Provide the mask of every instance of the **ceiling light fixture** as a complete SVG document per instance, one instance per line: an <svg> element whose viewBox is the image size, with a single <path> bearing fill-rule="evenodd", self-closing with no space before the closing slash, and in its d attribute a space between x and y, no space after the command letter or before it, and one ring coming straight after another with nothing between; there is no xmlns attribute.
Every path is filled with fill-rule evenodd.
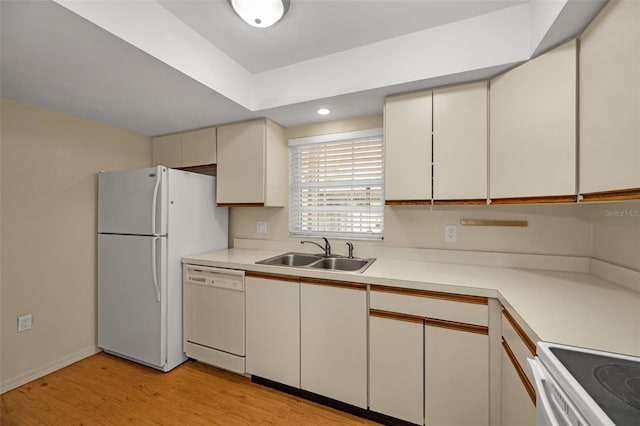
<svg viewBox="0 0 640 426"><path fill-rule="evenodd" d="M287 13L290 4L290 0L226 0L237 15L248 24L258 28L266 28L271 26L278 22Z"/></svg>
<svg viewBox="0 0 640 426"><path fill-rule="evenodd" d="M330 114L330 110L327 108L320 108L317 110L317 114L322 115L326 115Z"/></svg>

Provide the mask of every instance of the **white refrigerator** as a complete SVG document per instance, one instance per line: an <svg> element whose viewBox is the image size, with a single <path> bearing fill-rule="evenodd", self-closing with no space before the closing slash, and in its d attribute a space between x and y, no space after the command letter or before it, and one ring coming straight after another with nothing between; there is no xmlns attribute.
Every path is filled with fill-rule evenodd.
<svg viewBox="0 0 640 426"><path fill-rule="evenodd" d="M228 208L216 208L215 177L156 166L158 167L98 173L98 346L107 352L167 372L187 359L183 351L182 272L181 258L190 254L228 248Z"/></svg>

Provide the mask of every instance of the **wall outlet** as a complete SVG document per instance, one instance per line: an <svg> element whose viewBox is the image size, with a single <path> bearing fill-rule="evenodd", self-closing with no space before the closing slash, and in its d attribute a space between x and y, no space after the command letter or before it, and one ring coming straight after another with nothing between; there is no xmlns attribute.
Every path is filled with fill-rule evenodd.
<svg viewBox="0 0 640 426"><path fill-rule="evenodd" d="M263 222L259 221L260 222L256 222L256 233L267 233L267 222Z"/></svg>
<svg viewBox="0 0 640 426"><path fill-rule="evenodd" d="M457 238L457 226L455 225L446 225L445 228L445 241L448 242L456 242Z"/></svg>
<svg viewBox="0 0 640 426"><path fill-rule="evenodd" d="M20 332L25 331L31 329L32 323L32 314L26 314L18 317L18 332Z"/></svg>

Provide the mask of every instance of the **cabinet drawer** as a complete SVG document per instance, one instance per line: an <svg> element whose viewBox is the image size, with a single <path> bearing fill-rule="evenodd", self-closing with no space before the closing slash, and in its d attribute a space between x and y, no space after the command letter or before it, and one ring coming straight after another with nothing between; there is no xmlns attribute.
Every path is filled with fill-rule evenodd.
<svg viewBox="0 0 640 426"><path fill-rule="evenodd" d="M453 294L414 290L372 285L370 296L370 308L383 311L394 312L430 318L484 326L488 326L488 298L473 296L460 296Z"/></svg>
<svg viewBox="0 0 640 426"><path fill-rule="evenodd" d="M535 344L524 332L511 315L507 311L503 309L502 322L502 336L511 350L517 361L531 383L534 383L534 378L528 367L526 360L535 356ZM526 336L523 339L522 335Z"/></svg>

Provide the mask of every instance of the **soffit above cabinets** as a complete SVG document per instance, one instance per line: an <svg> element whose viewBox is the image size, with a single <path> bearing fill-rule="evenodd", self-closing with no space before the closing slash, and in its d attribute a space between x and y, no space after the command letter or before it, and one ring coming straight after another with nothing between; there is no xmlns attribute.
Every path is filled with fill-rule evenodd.
<svg viewBox="0 0 640 426"><path fill-rule="evenodd" d="M293 0L288 15L279 23L268 29L257 29L244 24L223 0L98 1L48 0L33 2L3 0L0 4L1 46L1 94L5 96L147 135L158 135L257 117L267 117L287 127L308 123L381 113L385 95L489 78L581 32L604 5L606 0L354 0L343 2L328 0ZM315 115L317 106L327 106L334 112L326 118Z"/></svg>

